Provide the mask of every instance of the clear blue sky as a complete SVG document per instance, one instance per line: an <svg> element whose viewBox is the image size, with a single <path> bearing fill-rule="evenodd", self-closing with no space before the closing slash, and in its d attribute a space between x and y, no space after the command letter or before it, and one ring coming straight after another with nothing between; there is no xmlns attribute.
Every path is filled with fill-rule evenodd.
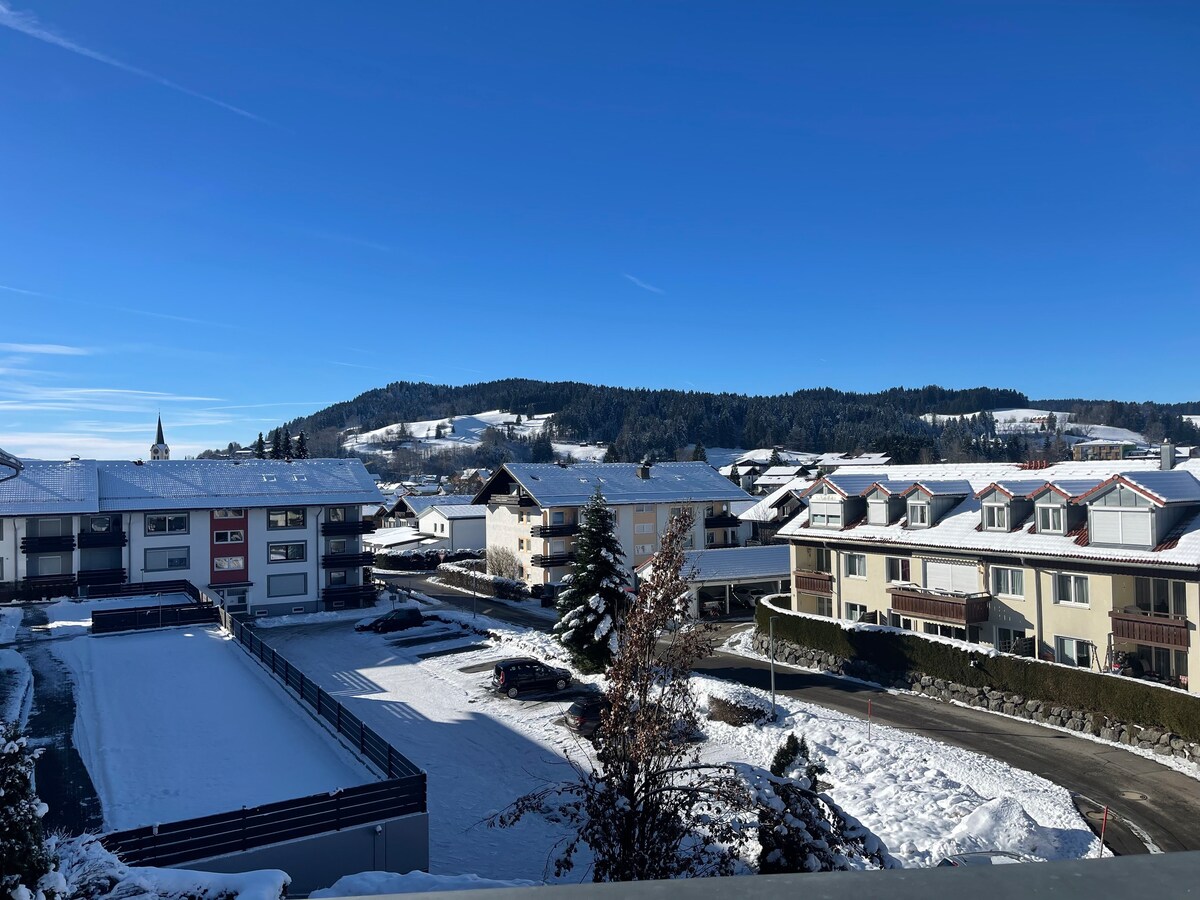
<svg viewBox="0 0 1200 900"><path fill-rule="evenodd" d="M1200 398L1193 366L1200 329L1200 3L1173 3L826 3L214 2L0 0L0 445L16 453L144 454L160 407L175 454L252 437L262 428L398 378L460 383L512 376L762 393L826 384L859 391L918 384L1013 386L1032 395L1174 400Z"/></svg>

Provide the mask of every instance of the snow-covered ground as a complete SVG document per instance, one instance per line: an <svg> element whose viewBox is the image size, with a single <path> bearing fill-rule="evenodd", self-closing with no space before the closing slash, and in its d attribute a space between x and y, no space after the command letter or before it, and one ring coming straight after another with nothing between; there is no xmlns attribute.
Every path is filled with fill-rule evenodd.
<svg viewBox="0 0 1200 900"><path fill-rule="evenodd" d="M530 438L539 434L552 415L543 415L527 420L523 415L518 425L516 414L494 410L476 414L402 423L394 423L375 429L347 436L342 444L346 449L357 452L385 452L384 443L401 440L406 428L408 437L403 439L426 448L449 449L479 445L487 428L498 428L506 432L511 425L513 436ZM443 437L436 436L440 425Z"/></svg>
<svg viewBox="0 0 1200 900"><path fill-rule="evenodd" d="M541 883L524 880L502 880L484 879L472 874L462 875L436 875L417 871L406 874L376 871L360 873L341 878L330 887L314 891L309 894L309 898L327 898L459 891L532 886Z"/></svg>
<svg viewBox="0 0 1200 900"><path fill-rule="evenodd" d="M472 872L489 879L543 879L549 846L565 834L557 825L529 817L512 830L489 829L478 823L522 794L546 782L570 777L563 753L582 759L591 745L576 740L559 722L571 696L514 701L492 694L487 685L493 662L509 656L532 656L563 666L566 653L549 636L460 611L428 610L440 618L493 633L494 640L471 633L450 633L444 641L403 646L408 631L395 635L355 634L348 622L271 631L269 642L323 685L429 773L431 872L458 875L469 859ZM1012 850L1050 859L1094 855L1098 846L1064 790L1040 778L988 758L907 733L874 727L869 740L863 721L826 709L784 698L780 724L738 728L709 722L702 756L710 762L739 761L766 766L790 730L804 736L829 766L834 801L878 834L904 865L931 866L948 853L979 849ZM714 679L696 678L702 691L716 690ZM429 656L450 647L463 652Z"/></svg>
<svg viewBox="0 0 1200 900"><path fill-rule="evenodd" d="M72 674L78 706L73 738L99 794L106 826L119 829L204 815L366 783L374 776L292 701L243 650L217 628L178 628L152 632L54 641L50 646Z"/></svg>
<svg viewBox="0 0 1200 900"><path fill-rule="evenodd" d="M92 612L98 610L124 609L174 605L193 602L186 594L169 593L160 595L146 595L134 597L120 597L88 600L60 599L45 607L50 634L55 637L90 634Z"/></svg>
<svg viewBox="0 0 1200 900"><path fill-rule="evenodd" d="M30 667L18 651L11 649L0 649L0 722L24 722L28 714L31 699L32 677Z"/></svg>
<svg viewBox="0 0 1200 900"><path fill-rule="evenodd" d="M19 607L6 606L0 608L0 645L13 642L16 638L16 632L21 623L23 616L23 609Z"/></svg>
<svg viewBox="0 0 1200 900"><path fill-rule="evenodd" d="M989 410L996 420L997 434L1030 433L1038 432L1044 419L1052 412L1060 428L1080 432L1073 440L1112 440L1129 441L1144 445L1148 443L1144 435L1124 428L1094 423L1085 423L1074 420L1069 412L1026 408ZM979 413L969 413L959 416L927 414L923 417L929 421L945 421L952 418L968 418ZM1068 435L1069 443L1072 436Z"/></svg>

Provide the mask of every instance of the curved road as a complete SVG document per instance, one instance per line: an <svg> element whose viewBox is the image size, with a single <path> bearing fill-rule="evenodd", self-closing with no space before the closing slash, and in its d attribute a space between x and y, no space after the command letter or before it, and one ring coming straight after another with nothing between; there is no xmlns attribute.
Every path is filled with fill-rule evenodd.
<svg viewBox="0 0 1200 900"><path fill-rule="evenodd" d="M866 719L868 697L872 702L872 720L983 754L1040 775L1072 792L1082 812L1111 808L1105 843L1118 854L1146 853L1148 842L1160 851L1200 850L1200 781L1119 747L1093 741L1023 721L913 695L895 694L866 684L776 664L776 690L781 694ZM719 652L695 666L707 674L763 689L770 688L769 665L765 661ZM546 632L550 624L509 604L478 599L479 613ZM410 577L388 577L389 581L422 591L459 608L472 609L472 598ZM1099 821L1088 815L1092 828L1099 832Z"/></svg>

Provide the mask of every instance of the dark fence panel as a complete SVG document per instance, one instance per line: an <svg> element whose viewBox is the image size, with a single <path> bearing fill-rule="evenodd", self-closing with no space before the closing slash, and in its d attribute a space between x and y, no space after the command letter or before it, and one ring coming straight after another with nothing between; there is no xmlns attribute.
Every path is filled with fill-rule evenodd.
<svg viewBox="0 0 1200 900"><path fill-rule="evenodd" d="M102 634L123 631L153 629L187 625L214 624L219 622L218 608L199 606L189 603L146 607L93 611L91 629L92 634Z"/></svg>

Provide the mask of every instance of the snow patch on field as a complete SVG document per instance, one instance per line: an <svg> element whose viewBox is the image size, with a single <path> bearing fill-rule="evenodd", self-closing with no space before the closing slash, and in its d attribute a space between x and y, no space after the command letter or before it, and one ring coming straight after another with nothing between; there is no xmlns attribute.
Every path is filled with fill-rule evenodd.
<svg viewBox="0 0 1200 900"><path fill-rule="evenodd" d="M0 607L0 645L15 641L17 631L23 619L23 609L19 607Z"/></svg>
<svg viewBox="0 0 1200 900"><path fill-rule="evenodd" d="M30 667L23 657L15 649L0 649L0 721L23 723L28 715L32 692L32 675Z"/></svg>
<svg viewBox="0 0 1200 900"><path fill-rule="evenodd" d="M381 603L373 607L323 611L314 613L285 615L259 618L249 622L254 629L269 629L302 625L322 624L344 620L356 622L366 617L372 619L376 618L392 610L390 604Z"/></svg>
<svg viewBox="0 0 1200 900"><path fill-rule="evenodd" d="M186 594L169 593L160 595L144 595L133 597L120 597L88 600L60 599L47 606L48 628L54 637L90 634L92 611L176 605L193 602Z"/></svg>
<svg viewBox="0 0 1200 900"><path fill-rule="evenodd" d="M437 875L416 871L405 874L375 871L346 876L335 882L331 887L310 892L309 898L325 898L460 891L498 888L535 886L541 883L524 880L498 880L482 878L474 874L456 875Z"/></svg>
<svg viewBox="0 0 1200 900"><path fill-rule="evenodd" d="M373 779L369 772L317 725L223 632L215 628L192 628L51 642L51 648L72 673L77 701L74 740L100 797L106 827L119 829L200 816L367 783Z"/></svg>

